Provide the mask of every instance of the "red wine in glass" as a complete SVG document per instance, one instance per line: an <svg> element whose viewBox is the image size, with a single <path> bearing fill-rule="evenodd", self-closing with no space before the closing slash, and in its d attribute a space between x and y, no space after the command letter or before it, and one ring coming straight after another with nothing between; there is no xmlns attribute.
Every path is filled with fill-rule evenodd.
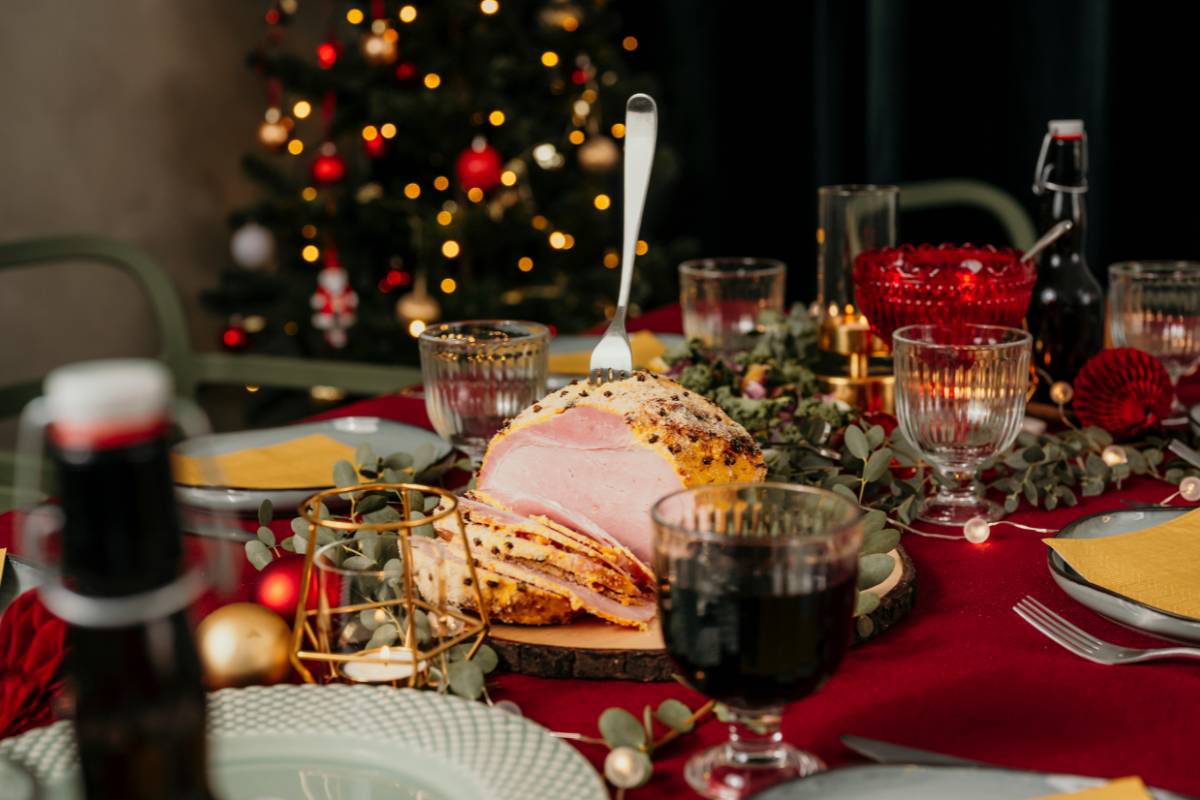
<svg viewBox="0 0 1200 800"><path fill-rule="evenodd" d="M857 557L862 535L858 507L837 495L814 488L776 484L738 484L695 488L666 496L651 511L656 525L655 570L659 578L659 606L665 646L689 684L701 693L726 705L734 718L729 741L693 757L684 768L689 785L704 797L742 799L773 783L818 772L825 767L818 757L783 743L779 728L784 706L817 690L837 670L850 642L856 593Z"/></svg>

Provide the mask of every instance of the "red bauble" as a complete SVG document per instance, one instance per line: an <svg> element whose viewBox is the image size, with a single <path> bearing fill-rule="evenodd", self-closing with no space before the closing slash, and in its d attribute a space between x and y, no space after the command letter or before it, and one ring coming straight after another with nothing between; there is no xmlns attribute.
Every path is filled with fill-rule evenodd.
<svg viewBox="0 0 1200 800"><path fill-rule="evenodd" d="M221 340L223 346L230 351L240 351L245 349L249 343L249 338L247 332L241 325L235 324L229 324L222 333Z"/></svg>
<svg viewBox="0 0 1200 800"><path fill-rule="evenodd" d="M252 596L254 601L274 611L290 621L294 617L299 598L305 558L298 554L288 554L278 558L261 571L253 587ZM326 596L331 607L337 606L340 592L340 577L332 573L326 583ZM318 584L315 568L314 574L310 576L309 590L306 605L308 610L317 608Z"/></svg>
<svg viewBox="0 0 1200 800"><path fill-rule="evenodd" d="M339 182L344 178L346 169L345 162L330 143L326 143L312 163L311 172L314 181L320 184L330 184Z"/></svg>
<svg viewBox="0 0 1200 800"><path fill-rule="evenodd" d="M384 155L387 149L384 137L377 135L370 139L364 139L364 147L368 156L372 158L378 158Z"/></svg>
<svg viewBox="0 0 1200 800"><path fill-rule="evenodd" d="M462 152L456 162L456 172L460 184L464 190L476 188L486 192L500 184L503 165L502 158L496 149L485 143L477 143Z"/></svg>
<svg viewBox="0 0 1200 800"><path fill-rule="evenodd" d="M406 61L401 61L395 68L394 74L397 80L401 83L409 83L413 81L417 74L416 66L412 62Z"/></svg>
<svg viewBox="0 0 1200 800"><path fill-rule="evenodd" d="M1118 439L1134 438L1157 427L1170 416L1174 394L1168 374L1158 359L1142 351L1131 348L1115 348L1102 351L1085 364L1075 380L1073 408L1082 425L1102 428Z"/></svg>
<svg viewBox="0 0 1200 800"><path fill-rule="evenodd" d="M333 40L322 42L317 48L317 58L320 66L324 69L329 69L333 67L338 58L340 50L340 44Z"/></svg>

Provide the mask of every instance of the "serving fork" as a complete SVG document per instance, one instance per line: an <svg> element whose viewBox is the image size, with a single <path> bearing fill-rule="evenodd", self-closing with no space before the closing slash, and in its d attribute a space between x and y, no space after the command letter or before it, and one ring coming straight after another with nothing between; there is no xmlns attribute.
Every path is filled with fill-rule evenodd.
<svg viewBox="0 0 1200 800"><path fill-rule="evenodd" d="M1200 659L1200 648L1182 646L1148 649L1124 648L1102 640L1088 633L1059 615L1031 596L1026 596L1012 608L1020 617L1053 641L1076 655L1097 663L1107 665L1126 664L1173 658L1183 658Z"/></svg>
<svg viewBox="0 0 1200 800"><path fill-rule="evenodd" d="M656 138L657 112L655 101L647 94L631 95L626 104L624 162L624 187L621 274L617 307L603 337L593 350L590 359L589 383L594 385L627 377L632 373L632 352L625 324L633 272L636 245L652 166Z"/></svg>

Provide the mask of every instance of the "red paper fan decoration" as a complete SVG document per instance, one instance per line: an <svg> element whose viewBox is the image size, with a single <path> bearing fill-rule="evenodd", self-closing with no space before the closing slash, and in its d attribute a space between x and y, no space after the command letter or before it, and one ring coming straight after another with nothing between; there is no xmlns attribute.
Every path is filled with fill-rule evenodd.
<svg viewBox="0 0 1200 800"><path fill-rule="evenodd" d="M1074 411L1083 425L1102 428L1118 439L1131 439L1157 427L1171 414L1173 391L1167 371L1155 357L1134 348L1115 348L1102 351L1085 364L1075 380Z"/></svg>

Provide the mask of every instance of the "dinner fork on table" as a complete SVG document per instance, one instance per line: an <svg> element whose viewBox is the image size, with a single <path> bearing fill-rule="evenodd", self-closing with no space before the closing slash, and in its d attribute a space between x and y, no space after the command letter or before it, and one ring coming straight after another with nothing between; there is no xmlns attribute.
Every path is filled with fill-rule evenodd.
<svg viewBox="0 0 1200 800"><path fill-rule="evenodd" d="M653 160L656 139L657 113L655 101L648 94L631 95L626 104L624 162L622 255L620 285L617 306L607 330L590 355L589 382L594 385L628 377L632 372L632 352L625 324L632 278L636 246Z"/></svg>
<svg viewBox="0 0 1200 800"><path fill-rule="evenodd" d="M1149 649L1126 648L1109 643L1090 634L1067 620L1031 596L1026 596L1012 608L1019 616L1050 639L1074 654L1097 663L1106 665L1127 664L1174 658L1200 659L1200 648L1179 646Z"/></svg>

